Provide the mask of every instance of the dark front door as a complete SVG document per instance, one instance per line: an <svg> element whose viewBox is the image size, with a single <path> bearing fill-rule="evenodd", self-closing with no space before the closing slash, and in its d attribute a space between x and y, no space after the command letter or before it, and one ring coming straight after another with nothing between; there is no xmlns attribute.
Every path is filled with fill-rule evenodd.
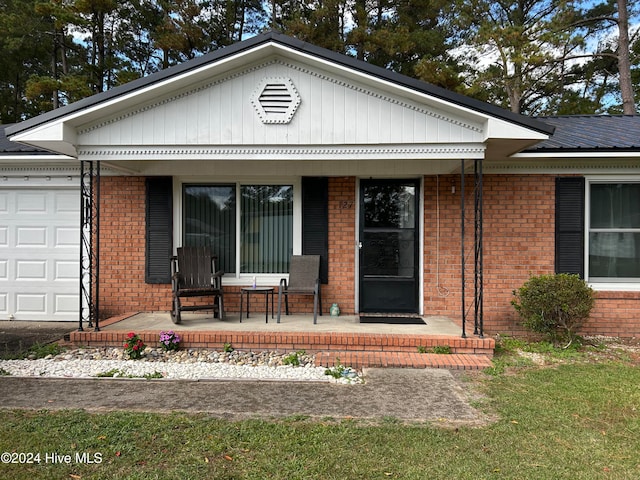
<svg viewBox="0 0 640 480"><path fill-rule="evenodd" d="M418 313L418 208L419 184L417 180L362 180L360 184L360 269L359 288L361 312L410 313Z"/></svg>

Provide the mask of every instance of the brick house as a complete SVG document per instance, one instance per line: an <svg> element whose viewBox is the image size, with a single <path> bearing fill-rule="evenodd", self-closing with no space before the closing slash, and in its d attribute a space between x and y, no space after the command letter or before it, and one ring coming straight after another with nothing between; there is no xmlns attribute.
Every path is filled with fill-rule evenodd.
<svg viewBox="0 0 640 480"><path fill-rule="evenodd" d="M640 336L640 214L640 117L595 116L532 118L516 114L275 33L270 32L7 128L0 165L0 207L4 212L4 286L0 278L0 315L22 319L77 319L79 258L87 247L68 240L73 235L91 240L99 267L98 293L89 288L88 301L101 318L137 311L170 310L169 257L180 245L210 245L218 255L225 273L225 291L235 292L256 278L260 284L275 285L287 271L290 254L322 254L324 311L337 302L343 313L385 312L448 316L461 325L463 312L486 333L517 333L521 328L510 302L513 293L530 275L560 271L581 274L597 291L598 302L584 333L618 336ZM229 295L227 309L237 311L236 296ZM55 223L66 212L71 220ZM65 258L54 257L67 246ZM309 304L294 306L306 312Z"/></svg>

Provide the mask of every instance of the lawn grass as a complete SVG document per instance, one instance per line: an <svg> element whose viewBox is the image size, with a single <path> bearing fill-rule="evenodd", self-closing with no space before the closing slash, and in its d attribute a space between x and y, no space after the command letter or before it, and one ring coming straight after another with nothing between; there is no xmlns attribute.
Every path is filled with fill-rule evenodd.
<svg viewBox="0 0 640 480"><path fill-rule="evenodd" d="M520 367L495 375L481 374L468 379L482 394L474 405L495 417L495 421L481 427L444 428L430 425L407 425L389 418L373 424L356 421L315 421L301 417L270 421L260 420L229 421L205 415L133 413L109 413L93 414L82 411L3 411L0 426L0 452L41 452L41 465L0 464L0 478L23 479L204 479L537 479L640 479L640 369L632 362L606 359L598 361L574 361L543 367ZM100 453L102 461L98 464L45 464L44 452L63 454Z"/></svg>

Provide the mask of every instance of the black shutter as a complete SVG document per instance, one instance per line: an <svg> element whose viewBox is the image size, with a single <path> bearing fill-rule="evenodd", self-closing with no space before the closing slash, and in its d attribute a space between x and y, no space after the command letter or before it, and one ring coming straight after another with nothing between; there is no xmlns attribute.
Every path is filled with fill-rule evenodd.
<svg viewBox="0 0 640 480"><path fill-rule="evenodd" d="M585 179L580 177L557 177L556 182L556 216L555 267L556 273L564 273L577 274L584 279L584 232L585 210Z"/></svg>
<svg viewBox="0 0 640 480"><path fill-rule="evenodd" d="M145 282L152 284L164 284L171 282L170 259L172 252L172 177L151 177L146 179L146 251Z"/></svg>
<svg viewBox="0 0 640 480"><path fill-rule="evenodd" d="M306 255L321 255L321 268L320 277L323 284L328 284L328 179L324 177L302 177L302 253Z"/></svg>

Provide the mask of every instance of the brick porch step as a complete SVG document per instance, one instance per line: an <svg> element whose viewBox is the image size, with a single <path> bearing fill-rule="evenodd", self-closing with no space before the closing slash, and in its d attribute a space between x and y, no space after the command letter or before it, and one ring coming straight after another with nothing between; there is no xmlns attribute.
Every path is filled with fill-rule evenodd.
<svg viewBox="0 0 640 480"><path fill-rule="evenodd" d="M315 355L317 364L325 366L332 366L338 363L355 368L377 367L439 368L472 370L490 367L496 341L491 338L463 338L450 336L428 335L361 333L349 332L277 332L213 331L184 331L176 328L182 339L180 348L202 348L220 350L229 345L238 350L293 352L302 350ZM71 332L69 340L71 344L79 346L122 346L127 338L128 330L104 330L97 332L93 331ZM137 332L147 345L158 345L159 331L147 331ZM428 351L437 347L445 347L450 348L451 354L419 353L420 349Z"/></svg>
<svg viewBox="0 0 640 480"><path fill-rule="evenodd" d="M492 366L491 356L481 354L442 354L407 352L352 351L326 351L317 353L314 360L317 365L330 367L340 364L359 369L365 367L391 367L414 368L440 368L458 370L480 370Z"/></svg>

